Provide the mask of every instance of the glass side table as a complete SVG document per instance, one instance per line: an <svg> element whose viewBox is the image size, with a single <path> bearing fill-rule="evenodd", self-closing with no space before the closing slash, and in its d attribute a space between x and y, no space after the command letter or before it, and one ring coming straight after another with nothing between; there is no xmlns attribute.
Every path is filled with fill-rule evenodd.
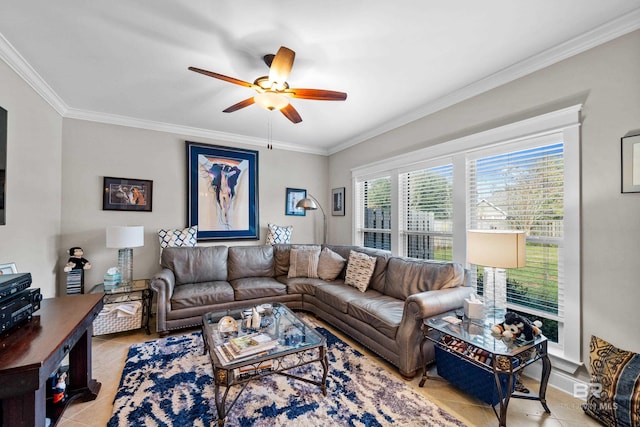
<svg viewBox="0 0 640 427"><path fill-rule="evenodd" d="M148 335L150 335L150 330L149 323L151 310L151 306L153 293L149 286L149 279L133 280L132 285L105 289L104 284L98 284L92 287L89 293L104 293L103 302L107 311L120 304L138 301L141 303L141 311L132 316L118 316L115 310L105 313L99 315L94 322L94 335L99 335L137 329L143 327Z"/></svg>
<svg viewBox="0 0 640 427"><path fill-rule="evenodd" d="M448 316L455 318L455 311L444 315L424 320L422 327L425 340L432 341L436 347L436 364L438 368L438 374L464 390L474 394L477 390L472 389L483 376L485 384L492 377L495 381L496 399L479 397L492 406L501 427L506 425L507 408L511 398L527 399L540 401L545 411L550 413L545 396L551 369L551 364L547 350L547 338L540 335L529 341L518 339L506 339L492 333L491 328L497 321L489 317L479 320L466 319L458 324L450 323L443 319ZM540 359L543 364L538 395L515 392L514 387L517 375L526 367ZM428 378L426 365L423 369L423 376L419 385L422 387ZM499 413L495 408L499 404Z"/></svg>

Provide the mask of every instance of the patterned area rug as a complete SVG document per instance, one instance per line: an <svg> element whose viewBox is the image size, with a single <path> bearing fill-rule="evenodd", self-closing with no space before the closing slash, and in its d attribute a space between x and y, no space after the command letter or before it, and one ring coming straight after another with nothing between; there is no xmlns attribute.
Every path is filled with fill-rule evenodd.
<svg viewBox="0 0 640 427"><path fill-rule="evenodd" d="M406 386L403 381L390 374L374 360L369 359L324 328L317 326L318 331L327 337L330 366L327 396L323 396L318 386L299 381L280 375L271 375L249 383L228 415L225 426L465 426L461 422ZM187 335L165 338L134 345L130 349L114 404L114 411L107 427L126 426L212 426L217 419L211 366L208 355L204 355L201 333L195 332ZM308 378L321 379L322 370L318 362L290 371ZM227 400L227 404L231 403L242 386L234 386Z"/></svg>

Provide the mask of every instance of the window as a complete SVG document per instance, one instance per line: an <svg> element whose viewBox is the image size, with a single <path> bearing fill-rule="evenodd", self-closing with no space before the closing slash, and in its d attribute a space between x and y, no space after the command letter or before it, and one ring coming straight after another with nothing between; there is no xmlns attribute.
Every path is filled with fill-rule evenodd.
<svg viewBox="0 0 640 427"><path fill-rule="evenodd" d="M561 110L384 160L352 170L354 189L354 243L389 250L395 255L459 262L474 272L476 268L466 261L466 230L471 229L510 229L526 231L527 255L525 268L508 270L508 290L507 301L509 309L543 321L543 330L550 340L549 351L555 357L554 367L573 373L580 365L580 178L579 113L582 106L578 105Z"/></svg>
<svg viewBox="0 0 640 427"><path fill-rule="evenodd" d="M356 192L359 196L359 200L358 207L361 211L359 226L357 228L360 239L359 244L366 247L388 250L391 250L391 180L389 176L368 180L360 183Z"/></svg>
<svg viewBox="0 0 640 427"><path fill-rule="evenodd" d="M401 214L400 235L403 246L401 253L406 256L423 259L452 261L452 209L452 182L453 164L446 164L441 166L414 170L400 174L400 185L399 194L401 198Z"/></svg>
<svg viewBox="0 0 640 427"><path fill-rule="evenodd" d="M547 140L559 138L559 136L534 139L527 143L533 147L513 151L510 147L505 147L500 153L487 156L481 151L478 158L468 160L467 190L469 197L470 229L522 230L526 234L526 267L507 270L507 304L510 309L543 321L543 332L552 342L558 342L558 320L562 319L563 312L562 299L564 283L559 276L563 262L562 252L564 212L564 144L559 142L546 145ZM482 292L482 278L478 277L478 289Z"/></svg>

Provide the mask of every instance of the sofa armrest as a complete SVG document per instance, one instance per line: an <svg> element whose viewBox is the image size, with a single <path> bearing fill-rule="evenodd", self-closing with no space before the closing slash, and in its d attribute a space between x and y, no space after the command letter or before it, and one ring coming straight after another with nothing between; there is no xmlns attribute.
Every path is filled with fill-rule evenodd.
<svg viewBox="0 0 640 427"><path fill-rule="evenodd" d="M462 287L449 288L418 293L409 296L405 302L405 314L413 317L414 319L419 320L431 317L453 310L463 307L464 299L469 297L474 291L474 287L460 286Z"/></svg>
<svg viewBox="0 0 640 427"><path fill-rule="evenodd" d="M401 374L408 377L412 377L416 371L426 364L430 364L434 359L434 353L433 346L424 339L422 328L423 319L462 307L464 299L474 292L474 287L461 286L461 287L442 289L422 292L410 295L405 301L403 317L396 336L396 341L399 347L400 366L405 367L406 371L401 370ZM415 351L424 346L420 352Z"/></svg>
<svg viewBox="0 0 640 427"><path fill-rule="evenodd" d="M156 309L156 331L161 334L167 331L166 323L167 313L171 308L170 301L175 285L175 276L172 270L165 268L152 277L150 283L150 288L155 291L157 296Z"/></svg>

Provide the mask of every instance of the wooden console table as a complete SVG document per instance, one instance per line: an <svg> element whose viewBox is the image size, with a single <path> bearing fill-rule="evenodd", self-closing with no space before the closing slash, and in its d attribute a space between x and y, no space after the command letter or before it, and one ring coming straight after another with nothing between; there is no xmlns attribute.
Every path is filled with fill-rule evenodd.
<svg viewBox="0 0 640 427"><path fill-rule="evenodd" d="M75 399L94 400L97 396L102 384L92 379L91 350L92 322L103 307L103 294L83 294L43 300L40 309L34 314L33 318L7 333L0 338L0 387L1 415L0 426L9 427L44 427L46 417L50 418L52 426L56 424L66 406ZM65 405L56 408L55 413L47 413L46 394L46 384L50 374L56 370L67 354L69 355L69 385L67 389L68 397Z"/></svg>

